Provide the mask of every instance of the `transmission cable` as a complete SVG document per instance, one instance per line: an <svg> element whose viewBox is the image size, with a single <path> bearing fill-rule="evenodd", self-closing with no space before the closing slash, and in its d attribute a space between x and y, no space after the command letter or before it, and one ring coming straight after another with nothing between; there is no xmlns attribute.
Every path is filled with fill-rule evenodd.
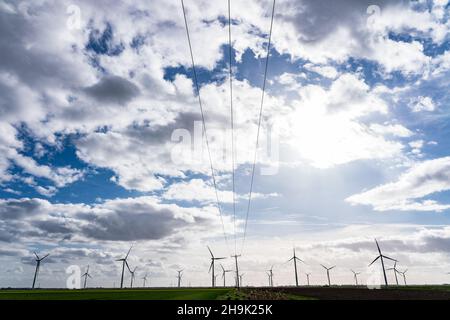
<svg viewBox="0 0 450 320"><path fill-rule="evenodd" d="M264 102L267 74L269 61L271 41L273 25L275 6L276 0L273 0L269 37L267 46L266 51L267 49L264 76L260 107L258 124L255 150L252 168L249 196L248 199L245 222L243 239L242 243L241 252L242 253L245 243L247 230L248 220L250 209L252 197L255 170L257 157L257 153L259 146L260 127L261 127L262 118Z"/></svg>
<svg viewBox="0 0 450 320"><path fill-rule="evenodd" d="M231 152L232 174L232 181L233 203L233 216L234 232L234 236L235 254L237 254L236 225L236 210L235 187L235 154L234 147L235 149L234 142L234 126L233 103L233 84L232 79L233 75L232 66L232 49L231 26L231 0L228 0L228 18L229 26L228 30L229 40L229 74L230 82L229 80L230 90L230 102L231 124Z"/></svg>
<svg viewBox="0 0 450 320"><path fill-rule="evenodd" d="M220 204L216 180L214 170L207 133L207 131L202 102L200 92L196 70L194 57L192 47L188 25L187 21L186 12L183 0L181 0L182 7L185 24L185 26L191 59L192 66L195 86L197 92L198 100L199 105L201 114L203 129L203 133L205 138L210 165L211 175L215 192L216 203L219 213L225 240L228 251L229 251L228 239L226 235L222 211Z"/></svg>

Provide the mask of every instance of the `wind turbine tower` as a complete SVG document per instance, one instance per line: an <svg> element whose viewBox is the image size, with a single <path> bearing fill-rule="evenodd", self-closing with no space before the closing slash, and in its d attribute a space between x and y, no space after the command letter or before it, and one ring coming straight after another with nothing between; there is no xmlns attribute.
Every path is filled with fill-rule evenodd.
<svg viewBox="0 0 450 320"><path fill-rule="evenodd" d="M273 267L272 265L271 269L267 270L269 277L269 286L272 287L273 287Z"/></svg>
<svg viewBox="0 0 450 320"><path fill-rule="evenodd" d="M304 263L304 261L300 259L296 256L295 248L294 246L293 252L294 254L292 258L288 260L288 262L293 260L294 262L294 267L295 275L296 285L298 288L299 284L298 281L297 264L296 262L299 261Z"/></svg>
<svg viewBox="0 0 450 320"><path fill-rule="evenodd" d="M133 246L131 246L128 252L124 258L118 259L115 261L121 261L122 263L122 270L121 277L120 288L123 288L124 273L125 267L126 265L129 270L130 270L129 265L128 267L127 259L130 253Z"/></svg>
<svg viewBox="0 0 450 320"><path fill-rule="evenodd" d="M406 278L406 272L409 270L407 269L402 272L399 271L399 273L403 276L404 282L405 287L407 285Z"/></svg>
<svg viewBox="0 0 450 320"><path fill-rule="evenodd" d="M240 281L238 265L238 257L242 256L240 255L234 254L236 255L230 256L234 258L235 258L236 275L236 286L238 290L240 287Z"/></svg>
<svg viewBox="0 0 450 320"><path fill-rule="evenodd" d="M130 273L131 273L131 279L130 288L133 288L133 283L135 278L135 274L137 267L135 267L133 271L129 268L128 268ZM128 266L128 264L126 265Z"/></svg>
<svg viewBox="0 0 450 320"><path fill-rule="evenodd" d="M183 270L176 271L178 272L177 280L178 278L178 288L182 287L181 286L182 274Z"/></svg>
<svg viewBox="0 0 450 320"><path fill-rule="evenodd" d="M311 273L306 273L307 281L307 285L310 286L310 277Z"/></svg>
<svg viewBox="0 0 450 320"><path fill-rule="evenodd" d="M81 276L85 278L84 280L84 284L83 288L85 289L87 284L87 280L88 276L90 278L92 278L90 274L89 273L89 266L88 264L86 272Z"/></svg>
<svg viewBox="0 0 450 320"><path fill-rule="evenodd" d="M388 270L393 270L395 277L397 287L399 284L398 280L397 273L400 273L398 269L396 268L397 262L394 262L394 266L390 268L386 269L386 270L390 271Z"/></svg>
<svg viewBox="0 0 450 320"><path fill-rule="evenodd" d="M35 287L36 280L39 272L41 261L42 261L50 255L48 254L41 258L34 252L34 254L36 257L36 267L33 280L32 289L36 288Z"/></svg>
<svg viewBox="0 0 450 320"><path fill-rule="evenodd" d="M226 273L231 272L233 272L233 270L226 270L221 263L220 265L222 269L222 270L223 286L226 287Z"/></svg>
<svg viewBox="0 0 450 320"><path fill-rule="evenodd" d="M211 262L209 270L210 273L212 269L212 287L215 287L215 260L222 260L226 258L224 257L222 257L216 258L213 254L211 250L208 245L208 247L207 247L211 255Z"/></svg>
<svg viewBox="0 0 450 320"><path fill-rule="evenodd" d="M329 267L329 268L323 265L320 265L326 270L328 282L329 287L330 285L331 287L330 275L329 271L335 268L336 266Z"/></svg>
<svg viewBox="0 0 450 320"><path fill-rule="evenodd" d="M397 260L393 259L383 255L381 251L380 247L376 239L375 240L379 254L369 265L370 266L379 259L380 259L382 267L385 283L386 286L388 286L388 284L385 267L384 263L384 259L393 260L391 261L397 262Z"/></svg>
<svg viewBox="0 0 450 320"><path fill-rule="evenodd" d="M146 287L147 277L147 272L143 278L142 277L143 281L143 287L145 288Z"/></svg>
<svg viewBox="0 0 450 320"><path fill-rule="evenodd" d="M358 286L358 280L357 276L361 273L360 272L356 272L353 270L350 271L353 273L356 286Z"/></svg>

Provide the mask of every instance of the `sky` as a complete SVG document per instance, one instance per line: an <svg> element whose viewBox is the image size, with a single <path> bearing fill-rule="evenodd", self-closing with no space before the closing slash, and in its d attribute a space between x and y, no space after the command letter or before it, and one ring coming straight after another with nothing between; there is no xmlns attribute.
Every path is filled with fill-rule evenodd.
<svg viewBox="0 0 450 320"><path fill-rule="evenodd" d="M326 274L321 265L336 265L331 274L333 284L353 284L351 269L361 272L360 281L369 285L381 282L379 263L367 266L377 255L374 238L378 239L384 254L398 260L398 270L407 270L408 283L448 283L450 279L450 158L448 141L450 110L450 5L448 0L389 1L369 0L276 0L268 69L251 203L245 232L247 208L257 134L272 7L272 0L231 0L231 49L229 44L227 1L184 0L219 201L218 209L180 0L108 1L62 0L0 1L0 287L31 287L35 263L33 252L51 255L42 262L38 285L42 287L66 287L70 269L84 271L90 266L89 286L119 286L121 265L116 259L122 258L133 244L128 263L135 268L138 284L147 273L149 286L175 286L177 270L184 269L182 285L205 286L210 284L208 245L228 270L234 268L232 254L242 254L239 263L245 285L267 285L266 270L273 266L275 285L294 285L292 258L293 246L304 263L300 263L300 284L306 283L305 272L311 272L311 284L326 284ZM230 58L232 74L234 128L231 132L230 89ZM394 284L394 274L389 270L388 279ZM227 285L233 285L232 276L228 274Z"/></svg>

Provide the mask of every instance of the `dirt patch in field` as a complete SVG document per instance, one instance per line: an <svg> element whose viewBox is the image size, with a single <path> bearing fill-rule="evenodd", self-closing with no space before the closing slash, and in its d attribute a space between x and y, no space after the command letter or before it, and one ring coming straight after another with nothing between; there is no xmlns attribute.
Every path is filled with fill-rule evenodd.
<svg viewBox="0 0 450 320"><path fill-rule="evenodd" d="M416 289L373 289L363 288L317 287L302 287L298 288L276 288L246 289L246 293L249 299L270 300L283 300L293 298L297 296L301 299L308 298L323 300L450 300L450 291L426 289L414 290Z"/></svg>

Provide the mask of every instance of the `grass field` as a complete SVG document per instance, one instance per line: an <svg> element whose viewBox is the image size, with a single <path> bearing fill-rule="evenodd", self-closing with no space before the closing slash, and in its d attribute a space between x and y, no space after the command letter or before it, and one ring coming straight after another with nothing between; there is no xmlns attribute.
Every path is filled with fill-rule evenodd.
<svg viewBox="0 0 450 320"><path fill-rule="evenodd" d="M0 300L216 300L230 293L234 289L209 289L205 288L193 289L187 289L100 289L74 290L49 290L45 289L35 290L0 290Z"/></svg>
<svg viewBox="0 0 450 320"><path fill-rule="evenodd" d="M343 286L325 287L311 287L255 288L245 288L239 291L232 288L187 288L177 289L173 288L147 289L103 289L69 290L45 289L33 290L0 290L0 300L450 300L450 285L440 286L393 286L385 289L371 290L364 287L347 287Z"/></svg>

